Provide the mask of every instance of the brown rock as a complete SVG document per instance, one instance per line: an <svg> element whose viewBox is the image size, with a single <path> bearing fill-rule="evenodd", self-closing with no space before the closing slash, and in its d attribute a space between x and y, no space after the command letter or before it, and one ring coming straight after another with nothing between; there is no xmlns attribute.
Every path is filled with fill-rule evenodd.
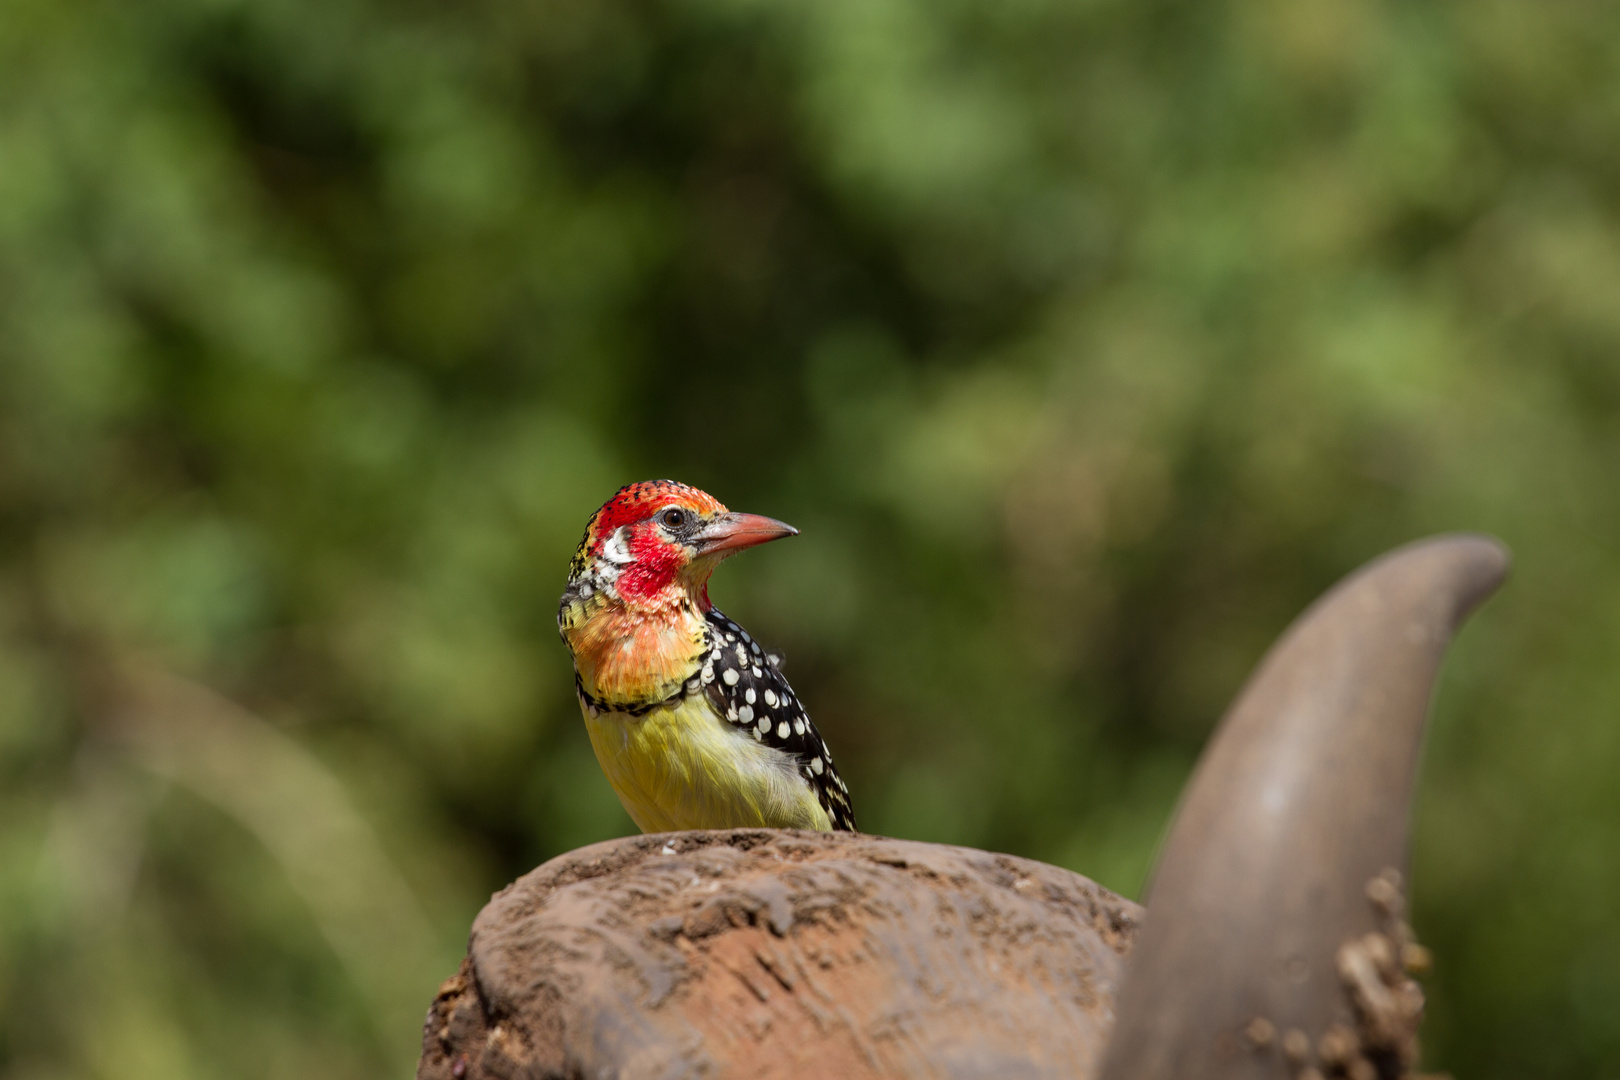
<svg viewBox="0 0 1620 1080"><path fill-rule="evenodd" d="M444 984L428 1015L418 1076L424 1080L567 1077L722 1077L1091 1076L1109 1030L1116 987L1140 918L1139 907L1068 871L1013 857L954 847L843 834L748 830L642 836L594 845L550 861L498 894L477 918L463 970Z"/></svg>

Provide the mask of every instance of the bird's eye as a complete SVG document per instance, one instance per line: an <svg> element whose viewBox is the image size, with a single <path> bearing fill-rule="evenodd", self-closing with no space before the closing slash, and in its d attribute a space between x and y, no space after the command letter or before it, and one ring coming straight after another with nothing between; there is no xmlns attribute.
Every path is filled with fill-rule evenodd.
<svg viewBox="0 0 1620 1080"><path fill-rule="evenodd" d="M686 525L688 518L686 511L672 507L663 511L660 516L660 520L665 527L672 530L678 530Z"/></svg>

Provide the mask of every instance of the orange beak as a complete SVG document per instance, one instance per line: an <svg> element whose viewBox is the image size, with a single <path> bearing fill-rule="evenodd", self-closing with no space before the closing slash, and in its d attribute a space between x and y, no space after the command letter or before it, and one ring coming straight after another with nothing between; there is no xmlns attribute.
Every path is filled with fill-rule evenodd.
<svg viewBox="0 0 1620 1080"><path fill-rule="evenodd" d="M758 515L727 512L695 534L692 538L703 555L727 554L788 536L798 535L797 529L778 520Z"/></svg>

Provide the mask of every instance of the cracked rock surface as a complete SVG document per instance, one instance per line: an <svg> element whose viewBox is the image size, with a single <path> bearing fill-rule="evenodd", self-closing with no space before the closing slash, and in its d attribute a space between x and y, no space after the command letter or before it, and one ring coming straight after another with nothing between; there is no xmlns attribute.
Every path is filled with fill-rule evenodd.
<svg viewBox="0 0 1620 1080"><path fill-rule="evenodd" d="M726 830L633 837L586 847L548 862L497 894L474 922L467 960L441 989L428 1014L418 1075L423 1080L474 1078L877 1077L1090 1077L1112 1025L1115 991L1143 909L1074 873L1024 859L947 846L856 835L769 830Z"/></svg>

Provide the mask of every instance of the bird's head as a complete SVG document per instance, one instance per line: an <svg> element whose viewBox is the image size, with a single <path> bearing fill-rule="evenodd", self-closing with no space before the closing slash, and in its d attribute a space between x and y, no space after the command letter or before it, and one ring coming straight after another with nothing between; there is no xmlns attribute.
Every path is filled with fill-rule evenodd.
<svg viewBox="0 0 1620 1080"><path fill-rule="evenodd" d="M617 601L630 609L654 610L685 603L704 613L710 608L706 584L717 563L743 549L798 533L793 527L764 516L731 512L717 500L701 490L666 479L630 484L619 491L592 516L572 561L564 605L587 602L600 593L604 601Z"/></svg>
<svg viewBox="0 0 1620 1080"><path fill-rule="evenodd" d="M792 527L770 518L733 512L701 490L667 480L636 483L621 489L593 515L571 563L569 581L559 606L558 629L571 651L583 689L597 699L617 706L657 701L677 690L704 647L704 617L711 608L706 585L715 565L735 552L798 532Z"/></svg>

